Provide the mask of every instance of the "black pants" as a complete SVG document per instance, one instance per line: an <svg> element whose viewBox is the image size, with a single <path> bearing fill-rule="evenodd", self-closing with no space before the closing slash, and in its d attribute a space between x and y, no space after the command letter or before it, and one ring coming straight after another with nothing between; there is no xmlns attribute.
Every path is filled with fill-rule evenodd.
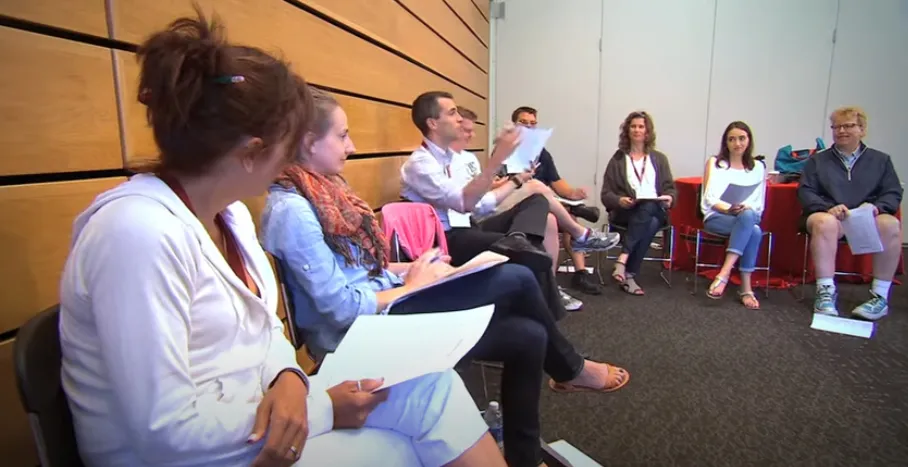
<svg viewBox="0 0 908 467"><path fill-rule="evenodd" d="M542 294L529 269L523 266L508 263L425 290L392 307L390 314L409 314L463 310L494 303L495 309L490 325L478 343L466 356L466 360L476 359L502 362L504 366L501 383L505 452L509 467L537 466L541 460L540 441L539 402L542 385L543 371L559 382L565 382L579 375L583 367L583 359L557 327L545 304Z"/></svg>
<svg viewBox="0 0 908 467"><path fill-rule="evenodd" d="M660 201L639 201L629 209L617 209L609 212L609 222L615 224L626 227L626 230L622 238L622 252L629 255L626 262L625 270L628 274L635 275L639 274L645 256L655 235L666 222L667 214Z"/></svg>
<svg viewBox="0 0 908 467"><path fill-rule="evenodd" d="M508 210L486 219L476 226L469 228L452 228L445 233L452 265L458 266L468 261L480 253L489 249L492 244L509 234L519 232L525 234L532 244L544 251L542 244L545 234L547 218L549 211L548 201L543 195L535 194L526 198ZM559 320L567 314L560 297L554 275L550 269L542 270L531 269L539 284L554 319Z"/></svg>

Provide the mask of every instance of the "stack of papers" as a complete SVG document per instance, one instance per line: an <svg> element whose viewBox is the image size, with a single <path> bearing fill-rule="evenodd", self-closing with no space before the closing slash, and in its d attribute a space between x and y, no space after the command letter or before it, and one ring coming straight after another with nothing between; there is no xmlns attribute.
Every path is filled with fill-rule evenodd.
<svg viewBox="0 0 908 467"><path fill-rule="evenodd" d="M847 242L853 254L858 255L878 253L883 251L883 246L881 241L874 214L872 205L866 204L854 209L849 210L847 217L841 222Z"/></svg>
<svg viewBox="0 0 908 467"><path fill-rule="evenodd" d="M384 383L376 391L425 375L452 369L476 344L486 330L494 310L494 304L469 310L408 315L360 315L354 322L334 353L326 356L317 375L328 388L346 381L384 378Z"/></svg>

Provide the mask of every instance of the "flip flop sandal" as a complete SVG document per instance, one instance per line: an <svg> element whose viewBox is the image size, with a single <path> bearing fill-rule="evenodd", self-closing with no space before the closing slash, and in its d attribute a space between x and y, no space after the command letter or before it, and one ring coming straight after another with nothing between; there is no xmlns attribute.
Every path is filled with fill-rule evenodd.
<svg viewBox="0 0 908 467"><path fill-rule="evenodd" d="M717 275L707 291L707 296L712 299L716 300L721 299L724 295L728 282L728 278ZM719 288L723 283L724 285L722 293L716 294L715 290Z"/></svg>
<svg viewBox="0 0 908 467"><path fill-rule="evenodd" d="M621 290L628 294L635 296L641 296L646 295L644 291L636 282L633 277L629 277L622 283L620 285Z"/></svg>
<svg viewBox="0 0 908 467"><path fill-rule="evenodd" d="M570 384L571 383L558 383L551 379L549 381L549 386L552 391L563 394L570 393L588 393L592 392L599 393L608 393L616 391L624 387L630 381L630 375L625 369L613 366L614 365L605 364L607 368L609 377L615 374L619 374L623 373L624 377L623 381L614 386L604 386L600 388L595 388Z"/></svg>
<svg viewBox="0 0 908 467"><path fill-rule="evenodd" d="M758 300L753 292L739 292L739 298L741 302L747 309L754 310L760 310L760 304ZM748 305L747 300L746 299L750 297L755 305Z"/></svg>

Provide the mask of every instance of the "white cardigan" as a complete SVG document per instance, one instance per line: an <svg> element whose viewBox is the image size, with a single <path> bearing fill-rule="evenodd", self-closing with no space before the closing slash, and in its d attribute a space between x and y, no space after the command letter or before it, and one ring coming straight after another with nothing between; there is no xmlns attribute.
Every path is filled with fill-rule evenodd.
<svg viewBox="0 0 908 467"><path fill-rule="evenodd" d="M79 448L88 465L182 465L248 465L263 443L247 444L258 404L271 381L283 368L299 369L292 346L284 336L282 324L276 315L277 287L270 265L256 238L254 225L246 207L237 201L224 211L225 220L237 239L249 271L263 297L255 297L231 269L199 221L161 179L148 175L139 175L100 196L75 221L71 252L62 275L60 330L63 357L61 378L72 409ZM308 401L310 438L333 429L333 406L326 392L313 388Z"/></svg>

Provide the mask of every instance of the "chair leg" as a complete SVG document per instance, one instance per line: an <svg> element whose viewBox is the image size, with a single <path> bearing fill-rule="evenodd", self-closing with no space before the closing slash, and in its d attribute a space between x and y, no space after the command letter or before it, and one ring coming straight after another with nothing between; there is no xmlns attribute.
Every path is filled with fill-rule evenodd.
<svg viewBox="0 0 908 467"><path fill-rule="evenodd" d="M668 278L667 283L670 289L672 286L673 264L674 249L675 243L674 232L674 228L672 225L669 230L669 261Z"/></svg>
<svg viewBox="0 0 908 467"><path fill-rule="evenodd" d="M772 232L768 232L768 237L767 265L766 278L765 296L768 300L769 296L771 275L771 261L773 246L773 236Z"/></svg>
<svg viewBox="0 0 908 467"><path fill-rule="evenodd" d="M695 254L694 281L693 286L693 294L696 294L698 290L699 267L699 263L701 242L701 232L698 228L696 235Z"/></svg>
<svg viewBox="0 0 908 467"><path fill-rule="evenodd" d="M804 250L802 268L802 281L800 285L800 300L804 300L806 297L806 279L807 267L809 244L809 235L805 233L804 236Z"/></svg>
<svg viewBox="0 0 908 467"><path fill-rule="evenodd" d="M483 388L483 392L486 404L490 402L488 391L488 385L486 375L486 371L484 363L479 363Z"/></svg>

